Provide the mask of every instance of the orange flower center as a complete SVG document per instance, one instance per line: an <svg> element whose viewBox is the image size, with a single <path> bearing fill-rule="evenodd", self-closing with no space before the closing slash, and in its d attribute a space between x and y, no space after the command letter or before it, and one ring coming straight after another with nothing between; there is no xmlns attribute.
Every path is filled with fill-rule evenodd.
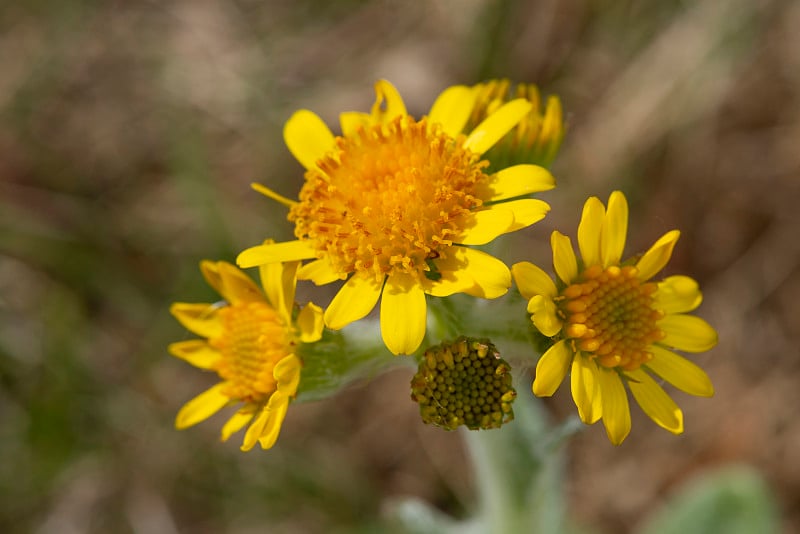
<svg viewBox="0 0 800 534"><path fill-rule="evenodd" d="M317 162L319 168L306 171L306 181L300 193L300 202L291 209L289 219L296 224L295 233L298 238L312 240L320 257L326 257L341 275L358 272L373 274L379 282L389 273L400 272L418 275L431 269L431 260L445 256L452 238L461 232L465 215L483 203L477 194L478 186L489 180L483 170L487 163L424 119L418 122L405 115L385 125L373 125L347 137L337 137L335 149Z"/></svg>
<svg viewBox="0 0 800 534"><path fill-rule="evenodd" d="M573 340L574 348L596 359L598 363L608 368L619 367L625 370L634 370L654 357L648 349L652 343L664 337L664 333L658 328L656 322L665 315L654 307L654 294L657 289L656 283L641 283L637 277L637 269L632 266L621 267L613 266L604 269L598 264L584 271L579 280L562 291L563 300L559 303L560 311L566 319L565 334Z"/></svg>
<svg viewBox="0 0 800 534"><path fill-rule="evenodd" d="M260 402L266 400L276 389L276 382L273 376L273 369L280 360L292 353L293 341L289 335L287 327L276 311L265 302L248 302L229 305L219 310L219 316L223 326L222 336L210 340L210 345L220 351L221 357L217 367L217 372L229 385L224 394L232 399L248 402Z"/></svg>

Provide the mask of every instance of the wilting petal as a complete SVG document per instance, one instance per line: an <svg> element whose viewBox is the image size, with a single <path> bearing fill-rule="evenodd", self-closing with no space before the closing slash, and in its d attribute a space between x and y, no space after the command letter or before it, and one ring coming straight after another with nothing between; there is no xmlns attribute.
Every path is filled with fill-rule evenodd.
<svg viewBox="0 0 800 534"><path fill-rule="evenodd" d="M691 395L706 397L714 396L714 388L708 375L699 366L687 359L671 351L655 345L651 345L648 350L653 353L653 359L646 364L647 368L677 388Z"/></svg>
<svg viewBox="0 0 800 534"><path fill-rule="evenodd" d="M276 381L277 385L277 391L289 398L294 398L299 382L302 365L298 357L294 354L290 354L280 360L275 366L273 370L273 377Z"/></svg>
<svg viewBox="0 0 800 534"><path fill-rule="evenodd" d="M601 372L594 361L577 354L572 362L571 381L571 392L582 421L587 424L594 424L603 415L602 392L598 383L598 376Z"/></svg>
<svg viewBox="0 0 800 534"><path fill-rule="evenodd" d="M173 343L168 346L168 350L171 355L184 360L196 367L203 369L212 369L220 357L219 351L209 346L205 340L197 339Z"/></svg>
<svg viewBox="0 0 800 534"><path fill-rule="evenodd" d="M426 304L425 293L412 276L405 274L393 274L388 277L381 299L380 321L381 325L381 335L388 349L394 354L412 354L420 345L424 337L426 329Z"/></svg>
<svg viewBox="0 0 800 534"><path fill-rule="evenodd" d="M553 252L553 262L556 273L563 282L568 285L577 278L578 272L577 260L569 237L564 235L555 230L551 235L551 245Z"/></svg>
<svg viewBox="0 0 800 534"><path fill-rule="evenodd" d="M345 283L333 299L324 314L325 323L330 329L338 330L349 324L366 316L375 306L381 293L382 283L376 281L373 276L364 276L354 275Z"/></svg>
<svg viewBox="0 0 800 534"><path fill-rule="evenodd" d="M555 179L547 169L536 165L520 164L499 171L491 176L488 185L487 197L483 200L498 201L538 192L549 190L555 187Z"/></svg>
<svg viewBox="0 0 800 534"><path fill-rule="evenodd" d="M380 80L375 83L376 100L371 109L371 120L372 124L385 124L397 117L402 116L407 114L406 108L402 98L395 86L386 80Z"/></svg>
<svg viewBox="0 0 800 534"><path fill-rule="evenodd" d="M578 230L578 244L585 267L589 267L601 264L600 245L603 223L605 216L605 208L600 200L596 197L591 197L585 202Z"/></svg>
<svg viewBox="0 0 800 534"><path fill-rule="evenodd" d="M573 357L573 353L565 339L553 345L542 355L537 364L535 379L532 386L532 390L535 395L541 397L548 397L553 395L563 381L570 367Z"/></svg>
<svg viewBox="0 0 800 534"><path fill-rule="evenodd" d="M625 197L620 191L614 191L610 195L601 233L600 245L600 253L603 266L606 267L619 264L624 250L626 239L628 219L628 205Z"/></svg>
<svg viewBox="0 0 800 534"><path fill-rule="evenodd" d="M477 125L464 142L464 147L479 155L486 152L520 122L531 111L532 105L524 99L516 99L505 104Z"/></svg>
<svg viewBox="0 0 800 534"><path fill-rule="evenodd" d="M551 297L555 297L557 293L557 289L554 282L547 273L537 266L529 262L520 262L513 265L511 271L518 289L523 297L529 300L536 295L541 295Z"/></svg>
<svg viewBox="0 0 800 534"><path fill-rule="evenodd" d="M680 235L679 230L672 230L663 236L641 257L636 266L639 271L637 277L643 281L649 279L658 273L668 263L675 245Z"/></svg>
<svg viewBox="0 0 800 534"><path fill-rule="evenodd" d="M627 395L621 379L615 371L601 368L596 376L599 380L602 402L602 418L609 440L615 445L621 444L630 432L631 424L631 419Z"/></svg>
<svg viewBox="0 0 800 534"><path fill-rule="evenodd" d="M237 258L237 264L242 268L248 268L270 263L296 261L313 258L315 257L315 251L312 243L306 240L295 240L286 242L259 245L247 249L240 253Z"/></svg>
<svg viewBox="0 0 800 534"><path fill-rule="evenodd" d="M682 411L660 386L646 373L640 369L625 373L629 377L628 386L637 402L646 414L661 427L675 434L679 434L684 431Z"/></svg>
<svg viewBox="0 0 800 534"><path fill-rule="evenodd" d="M184 405L179 412L176 417L175 425L177 429L182 429L187 428L205 420L227 405L230 399L221 392L226 387L226 383L219 383L194 398Z"/></svg>
<svg viewBox="0 0 800 534"><path fill-rule="evenodd" d="M528 313L532 313L532 320L535 327L544 335L548 337L553 337L561 330L563 323L557 314L557 309L554 301L549 297L541 295L537 295L530 299L527 308Z"/></svg>
<svg viewBox="0 0 800 534"><path fill-rule="evenodd" d="M320 339L324 328L323 312L321 308L310 302L299 312L296 323L300 333L300 338L303 343L311 343Z"/></svg>
<svg viewBox="0 0 800 534"><path fill-rule="evenodd" d="M254 414L252 409L245 409L236 412L224 425L221 432L221 441L227 441L231 435L237 432L253 419Z"/></svg>
<svg viewBox="0 0 800 534"><path fill-rule="evenodd" d="M334 270L330 262L327 258L317 260L312 261L302 266L297 274L297 278L301 280L310 280L317 285L324 285L344 278L338 271Z"/></svg>
<svg viewBox="0 0 800 534"><path fill-rule="evenodd" d="M318 161L328 152L334 148L334 136L321 118L309 110L299 110L293 114L285 124L283 134L286 145L295 158L307 169L315 168Z"/></svg>
<svg viewBox="0 0 800 534"><path fill-rule="evenodd" d="M510 228L514 222L514 215L512 211L507 209L502 205L495 205L467 214L464 218L464 224L469 226L459 236L454 236L453 240L459 244L470 245L482 245L488 243L498 236L506 232Z"/></svg>
<svg viewBox="0 0 800 534"><path fill-rule="evenodd" d="M658 343L681 350L694 353L708 351L717 344L718 338L717 332L704 320L696 316L679 314L672 314L665 317L657 322L657 326L667 335Z"/></svg>
<svg viewBox="0 0 800 534"><path fill-rule="evenodd" d="M203 303L182 303L178 302L173 304L170 308L171 313L185 328L198 335L208 338L214 338L222 335L222 326L217 313L218 308L211 304Z"/></svg>
<svg viewBox="0 0 800 534"><path fill-rule="evenodd" d="M294 303L297 277L295 276L301 262L295 261L294 262L278 263L273 263L262 265L259 268L263 288L269 302L281 315L287 325L291 322L292 314Z"/></svg>
<svg viewBox="0 0 800 534"><path fill-rule="evenodd" d="M437 123L441 125L443 132L453 138L457 137L462 131L468 120L473 108L476 96L474 89L464 86L459 85L448 88L439 95L435 101L428 115L430 123Z"/></svg>
<svg viewBox="0 0 800 534"><path fill-rule="evenodd" d="M697 308L702 303L702 294L699 289L698 283L692 278L685 276L671 276L658 283L658 290L655 296L655 307L667 314L688 312Z"/></svg>

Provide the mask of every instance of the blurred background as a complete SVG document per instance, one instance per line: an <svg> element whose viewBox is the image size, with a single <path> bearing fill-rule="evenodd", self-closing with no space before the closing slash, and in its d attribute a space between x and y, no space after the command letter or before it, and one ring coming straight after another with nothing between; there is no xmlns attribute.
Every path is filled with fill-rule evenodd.
<svg viewBox="0 0 800 534"><path fill-rule="evenodd" d="M33 0L0 6L0 459L0 531L50 533L371 532L382 528L385 509L397 498L416 495L457 518L465 514L475 493L459 434L424 426L408 394L409 370L395 370L319 403L293 405L276 448L240 454L237 439L219 444L220 417L183 432L173 430L174 413L215 379L166 354L168 342L191 338L167 312L171 301L215 301L196 268L202 258L228 259L266 237L291 238L283 207L249 190L249 182L260 181L291 197L299 190L303 172L282 144L282 124L296 108L312 108L336 129L338 111L369 108L374 80L385 76L398 87L413 114L425 114L436 95L448 85L502 77L538 84L544 94L560 94L568 123L568 135L553 170L560 187L543 196L554 208L504 259L549 263L548 236L553 228L574 235L584 198L623 189L632 207L628 253L643 251L666 230L684 231L667 274L688 273L699 280L706 299L698 313L719 329L719 347L695 358L715 381L716 397L702 400L674 393L686 416L686 435L672 437L634 410L633 432L621 447L610 446L600 424L584 430L567 446L567 496L571 519L600 533L632 532L692 478L728 465L749 465L763 478L776 504L784 532L800 532L800 238L800 4L791 0L617 1L430 0L156 1ZM555 422L575 412L566 387L546 404Z"/></svg>

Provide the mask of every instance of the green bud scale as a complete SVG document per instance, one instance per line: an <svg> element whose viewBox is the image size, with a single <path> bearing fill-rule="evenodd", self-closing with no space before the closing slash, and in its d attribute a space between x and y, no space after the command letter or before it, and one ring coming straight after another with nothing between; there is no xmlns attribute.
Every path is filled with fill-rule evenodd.
<svg viewBox="0 0 800 534"><path fill-rule="evenodd" d="M486 339L477 339L461 336L452 343L446 342L426 350L411 383L411 398L420 405L420 414L425 424L432 424L452 431L462 424L471 430L498 428L514 418L511 405L516 396L508 363L501 359L496 347Z"/></svg>

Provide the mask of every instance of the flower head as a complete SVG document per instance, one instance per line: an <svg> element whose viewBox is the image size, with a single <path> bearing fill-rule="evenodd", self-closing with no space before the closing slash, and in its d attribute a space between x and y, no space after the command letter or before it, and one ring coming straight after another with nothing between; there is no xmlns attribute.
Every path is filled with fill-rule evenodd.
<svg viewBox="0 0 800 534"><path fill-rule="evenodd" d="M520 98L530 102L532 107L528 114L510 131L487 152L486 157L491 163L491 169L518 163L529 163L547 166L555 159L564 136L565 131L560 100L556 95L549 95L543 110L540 93L536 85L520 83L512 88L509 79L495 79L475 86L477 93L476 102L467 125L468 129L477 124L510 100Z"/></svg>
<svg viewBox="0 0 800 534"><path fill-rule="evenodd" d="M277 438L290 401L295 396L300 378L301 362L298 353L301 344L317 341L322 333L322 310L310 302L294 319L292 315L298 262L268 265L261 268L262 290L238 268L226 262L202 261L200 267L206 281L224 298L223 302L216 304L174 303L170 311L187 329L204 338L173 343L169 347L169 352L199 368L217 372L221 381L186 404L177 415L176 428L183 429L203 421L227 405L242 404L238 410L222 428L222 441L227 439L250 422L241 449L249 451L258 441L265 450L273 446Z"/></svg>
<svg viewBox="0 0 800 534"><path fill-rule="evenodd" d="M348 112L340 115L342 136L334 136L318 116L308 110L297 111L285 125L284 138L291 152L306 169L305 180L297 202L286 199L259 184L253 187L289 206L297 240L253 247L240 254L236 261L243 267L283 261L312 260L300 269L297 277L323 284L346 279L323 316L328 327L336 330L367 315L380 300L381 333L386 346L395 354L411 354L420 346L426 330L426 295L445 296L460 292L483 298L496 298L506 293L511 281L510 271L501 260L465 245L484 245L500 235L526 227L543 218L550 207L541 200L523 197L555 187L549 171L533 165L516 165L488 175L482 155L530 112L531 104L520 98L502 105L473 128L467 136L461 134L475 100L476 90L461 86L450 87L439 96L427 117L416 119L407 114L403 100L391 84L382 80L376 83L376 101L370 113Z"/></svg>
<svg viewBox="0 0 800 534"><path fill-rule="evenodd" d="M717 332L701 318L686 314L701 305L702 297L696 282L687 276L671 276L656 282L649 281L668 263L680 232L669 231L639 258L621 261L627 233L628 211L626 199L620 191L610 195L607 210L596 196L586 201L578 231L578 242L582 260L576 258L569 238L556 231L552 235L553 262L558 279L558 285L541 269L528 262L517 263L511 268L520 293L527 299L534 326L544 335L555 338L555 342L543 355L537 365L533 391L537 396L551 396L570 372L572 395L583 423L591 424L602 418L609 438L615 444L620 444L630 431L631 422L625 384L646 414L660 426L676 434L683 433L683 413L651 375L655 374L682 391L698 396L713 396L713 387L706 373L696 365L672 351L704 352L717 344Z"/></svg>
<svg viewBox="0 0 800 534"><path fill-rule="evenodd" d="M421 416L426 424L433 424L451 431L463 424L471 430L498 428L503 424L513 420L514 416L511 405L516 397L509 365L501 358L495 346L486 340L478 340L461 336L452 343L444 343L427 349L411 382L413 400L419 403Z"/></svg>

